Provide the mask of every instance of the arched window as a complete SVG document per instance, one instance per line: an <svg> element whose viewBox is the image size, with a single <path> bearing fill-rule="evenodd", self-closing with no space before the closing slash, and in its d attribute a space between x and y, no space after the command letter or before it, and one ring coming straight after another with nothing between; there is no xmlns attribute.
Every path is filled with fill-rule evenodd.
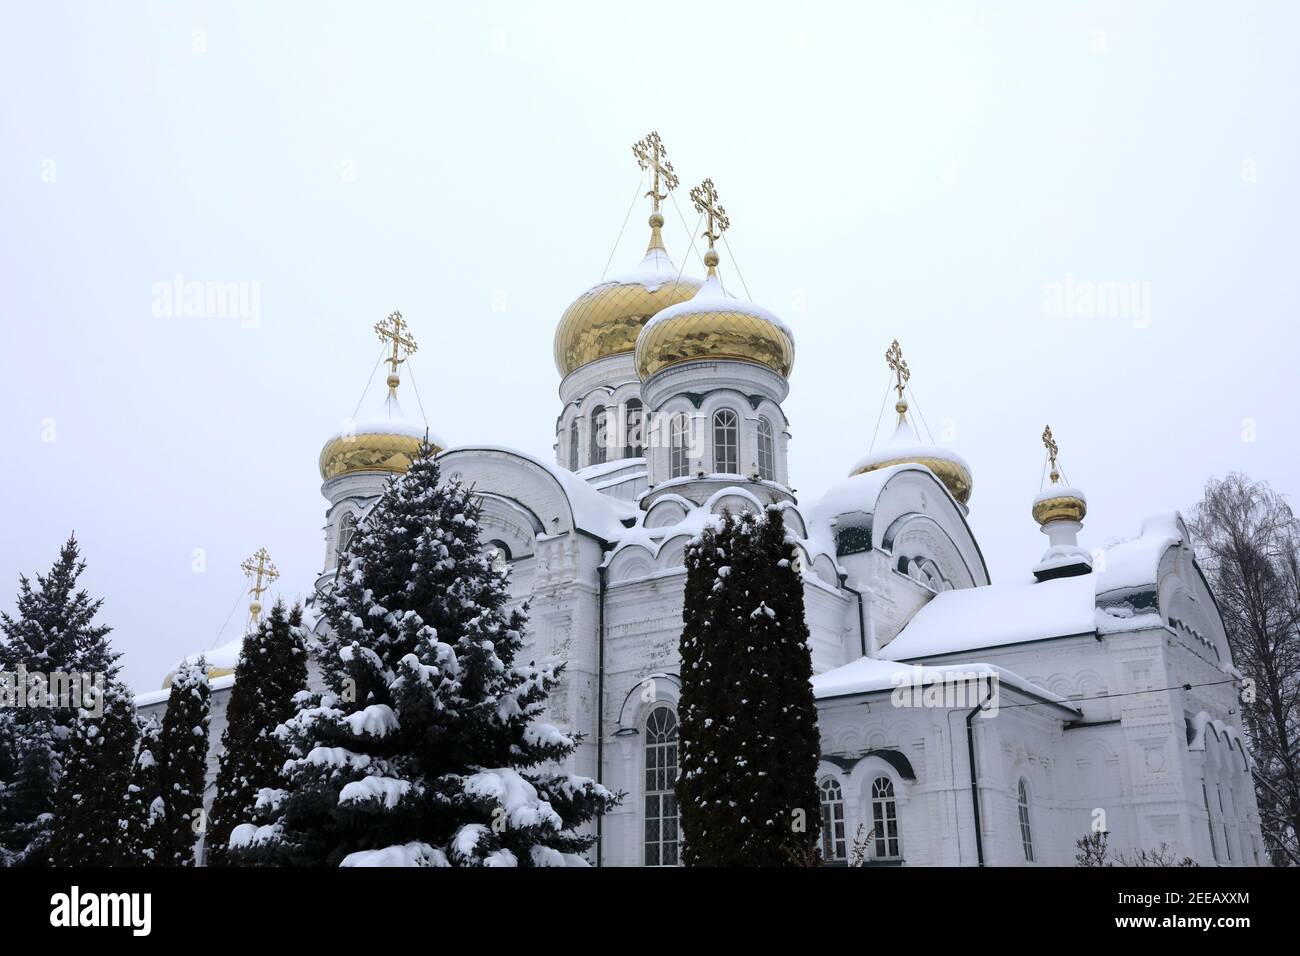
<svg viewBox="0 0 1300 956"><path fill-rule="evenodd" d="M488 542L484 550L492 567L499 570L505 567L511 559L511 553L509 547L503 542L495 539Z"/></svg>
<svg viewBox="0 0 1300 956"><path fill-rule="evenodd" d="M821 846L823 859L828 862L844 862L846 858L845 814L842 790L838 782L833 777L826 777L819 785L821 814Z"/></svg>
<svg viewBox="0 0 1300 956"><path fill-rule="evenodd" d="M874 849L873 857L877 859L896 859L900 857L899 838L896 801L893 783L888 777L881 776L872 781L871 794Z"/></svg>
<svg viewBox="0 0 1300 956"><path fill-rule="evenodd" d="M644 844L645 862L647 866L678 866L679 818L675 788L678 770L678 725L676 715L670 707L660 706L652 710L647 719L644 738L645 750Z"/></svg>
<svg viewBox="0 0 1300 956"><path fill-rule="evenodd" d="M764 480L775 480L774 430L771 422L765 417L759 419L757 438L758 444L757 452L759 477Z"/></svg>
<svg viewBox="0 0 1300 956"><path fill-rule="evenodd" d="M591 417L590 440L590 460L592 465L601 464L607 462L607 436L606 432L607 410L601 406L592 410Z"/></svg>
<svg viewBox="0 0 1300 956"><path fill-rule="evenodd" d="M689 418L684 414L677 414L672 417L669 424L669 478L675 478L687 477L689 468Z"/></svg>
<svg viewBox="0 0 1300 956"><path fill-rule="evenodd" d="M738 416L733 410L724 408L716 412L713 417L714 447L714 472L722 474L738 474Z"/></svg>
<svg viewBox="0 0 1300 956"><path fill-rule="evenodd" d="M624 457L642 457L644 453L643 424L643 406L641 401L637 399L630 399L626 404L625 438Z"/></svg>
<svg viewBox="0 0 1300 956"><path fill-rule="evenodd" d="M341 559L348 549L352 538L355 533L357 524L354 512L347 512L340 521L336 548L337 558Z"/></svg>
<svg viewBox="0 0 1300 956"><path fill-rule="evenodd" d="M1020 831L1024 856L1027 862L1035 862L1030 819L1028 789L1025 779L1021 778L1018 782L1018 812Z"/></svg>
<svg viewBox="0 0 1300 956"><path fill-rule="evenodd" d="M568 454L569 470L576 472L579 468L579 423L576 413L570 424L568 432Z"/></svg>

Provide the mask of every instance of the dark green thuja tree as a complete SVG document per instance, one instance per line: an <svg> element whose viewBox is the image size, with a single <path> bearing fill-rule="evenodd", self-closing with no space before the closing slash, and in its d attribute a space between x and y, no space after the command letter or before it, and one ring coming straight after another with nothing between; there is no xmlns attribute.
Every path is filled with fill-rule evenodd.
<svg viewBox="0 0 1300 956"><path fill-rule="evenodd" d="M5 699L0 709L0 865L44 865L48 863L50 828L53 819L55 796L71 734L82 700L59 699L54 682L56 675L91 675L109 683L117 674L117 657L107 641L110 628L94 621L102 603L76 585L85 568L75 537L69 537L48 575L36 575L35 585L25 576L20 577L15 616L0 612L0 671L8 675L0 692Z"/></svg>
<svg viewBox="0 0 1300 956"><path fill-rule="evenodd" d="M132 774L138 737L133 696L125 686L115 681L95 691L95 705L81 710L73 724L62 774L57 788L50 844L50 862L56 866L107 866L121 863L126 839L124 806Z"/></svg>
<svg viewBox="0 0 1300 956"><path fill-rule="evenodd" d="M480 538L479 506L473 492L454 479L445 481L427 446L404 475L394 478L355 532L333 585L318 602L331 634L322 640L319 661L327 692L302 696L300 709L281 729L290 751L278 785L260 791L253 820L233 829L230 854L241 861L319 865L532 866L581 865L593 838L579 829L612 806L618 798L596 782L554 768L573 753L578 740L541 719L561 670L521 661L525 615L508 609L507 571L493 565Z"/></svg>
<svg viewBox="0 0 1300 956"><path fill-rule="evenodd" d="M252 818L259 790L274 786L288 754L285 741L275 730L295 713L294 697L307 688L307 653L300 606L288 610L279 600L255 630L244 637L227 706L227 726L223 734L215 797L205 837L207 865L221 865L228 862L227 845L234 825Z"/></svg>
<svg viewBox="0 0 1300 956"><path fill-rule="evenodd" d="M210 725L210 693L206 663L201 656L197 661L182 661L173 676L167 708L162 720L159 738L159 751L153 754L158 764L161 806L161 834L154 863L161 866L196 866L195 848L203 823L203 807ZM151 801L151 815L155 806Z"/></svg>
<svg viewBox="0 0 1300 956"><path fill-rule="evenodd" d="M689 866L800 866L815 858L821 814L815 778L820 752L801 575L795 568L795 545L787 535L780 509L773 505L760 516L726 514L688 546L681 658L680 738L681 768L677 788L683 834L682 860Z"/></svg>
<svg viewBox="0 0 1300 956"><path fill-rule="evenodd" d="M166 856L166 828L160 763L162 726L157 716L136 719L139 735L139 744L121 812L123 836L117 865L140 867L160 865Z"/></svg>

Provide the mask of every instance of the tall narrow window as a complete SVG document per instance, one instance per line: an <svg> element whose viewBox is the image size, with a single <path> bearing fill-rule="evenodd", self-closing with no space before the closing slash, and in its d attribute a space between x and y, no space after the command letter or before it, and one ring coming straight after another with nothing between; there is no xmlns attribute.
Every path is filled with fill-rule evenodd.
<svg viewBox="0 0 1300 956"><path fill-rule="evenodd" d="M732 409L721 409L713 415L714 449L714 472L722 474L738 474L738 417Z"/></svg>
<svg viewBox="0 0 1300 956"><path fill-rule="evenodd" d="M758 449L757 447L759 477L764 480L775 480L774 430L771 422L766 418L760 418L758 426Z"/></svg>
<svg viewBox="0 0 1300 956"><path fill-rule="evenodd" d="M675 478L687 477L689 468L689 420L685 414L677 414L671 418L669 426L669 453L670 459L669 478Z"/></svg>
<svg viewBox="0 0 1300 956"><path fill-rule="evenodd" d="M1025 779L1021 778L1018 782L1018 812L1020 831L1024 856L1027 862L1034 862L1034 853L1030 821L1028 792Z"/></svg>
<svg viewBox="0 0 1300 956"><path fill-rule="evenodd" d="M842 789L835 779L829 777L822 780L819 786L820 795L822 855L824 860L830 862L843 862L846 858L845 816Z"/></svg>
<svg viewBox="0 0 1300 956"><path fill-rule="evenodd" d="M341 560L348 549L352 538L356 530L356 518L354 513L350 512L343 516L340 522L337 543L337 559Z"/></svg>
<svg viewBox="0 0 1300 956"><path fill-rule="evenodd" d="M1214 824L1211 812L1207 785L1203 779L1202 786L1204 803L1207 816L1207 820L1212 852L1213 858L1218 862L1220 854L1215 832Z"/></svg>
<svg viewBox="0 0 1300 956"><path fill-rule="evenodd" d="M897 859L900 855L896 800L893 783L888 777L880 776L873 781L871 790L874 849L874 857L878 859Z"/></svg>
<svg viewBox="0 0 1300 956"><path fill-rule="evenodd" d="M641 401L637 399L631 399L626 404L625 440L624 457L642 457L644 453L643 426L643 407Z"/></svg>
<svg viewBox="0 0 1300 956"><path fill-rule="evenodd" d="M1223 832L1225 850L1228 862L1232 862L1232 851L1228 825L1228 816L1225 808L1223 796L1222 784L1216 785L1221 818L1221 824Z"/></svg>
<svg viewBox="0 0 1300 956"><path fill-rule="evenodd" d="M593 465L606 463L607 459L607 436L606 432L607 416L607 410L602 407L594 409L591 414L590 443L590 460Z"/></svg>
<svg viewBox="0 0 1300 956"><path fill-rule="evenodd" d="M678 866L679 820L675 790L678 769L678 725L676 715L670 707L660 706L651 711L647 720L644 740L645 750L644 848L646 866Z"/></svg>
<svg viewBox="0 0 1300 956"><path fill-rule="evenodd" d="M576 413L570 424L568 432L568 454L569 470L576 471L579 469L579 424Z"/></svg>

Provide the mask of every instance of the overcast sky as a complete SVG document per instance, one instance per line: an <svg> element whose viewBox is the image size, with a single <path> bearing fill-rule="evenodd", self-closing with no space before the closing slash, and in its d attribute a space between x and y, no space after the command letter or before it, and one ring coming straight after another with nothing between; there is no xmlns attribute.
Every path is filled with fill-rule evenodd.
<svg viewBox="0 0 1300 956"><path fill-rule="evenodd" d="M1191 507L1207 478L1239 468L1296 495L1300 73L1297 6L1280 3L951 4L890 3L200 4L11 3L0 36L0 388L1 608L12 609L18 574L46 570L74 528L133 687L154 690L178 657L234 638L245 618L239 562L263 545L279 565L281 594L305 596L324 560L318 450L356 405L378 354L371 324L400 307L421 344L412 368L433 428L454 443L495 443L550 458L559 403L551 337L566 305L601 276L641 176L628 146L658 128L686 188L711 176L731 217L730 247L752 295L793 327L798 348L790 398L792 480L804 500L841 478L869 446L885 390L884 348L901 339L924 420L973 466L972 522L996 581L1024 575L1047 545L1028 513L1041 479L1043 424L1052 423L1068 476L1090 500L1082 541L1089 548L1136 533L1145 514ZM258 297L253 320L160 310L155 285L184 281L239 282ZM647 208L637 203L610 273L630 270L645 248ZM698 276L685 228L670 204L665 234L672 254ZM1087 301L1103 282L1136 292L1127 302ZM724 276L736 291L736 269L723 249Z"/></svg>

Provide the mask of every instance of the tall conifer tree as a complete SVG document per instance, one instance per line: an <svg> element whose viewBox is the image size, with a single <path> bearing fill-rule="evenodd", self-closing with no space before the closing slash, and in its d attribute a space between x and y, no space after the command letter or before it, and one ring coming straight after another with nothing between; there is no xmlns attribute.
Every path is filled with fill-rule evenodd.
<svg viewBox="0 0 1300 956"><path fill-rule="evenodd" d="M592 838L577 829L612 805L617 799L594 781L541 765L564 762L574 751L576 739L540 719L560 670L519 661L525 618L508 608L507 577L484 552L479 533L479 507L471 491L455 480L444 482L427 446L405 475L394 479L355 533L333 588L319 602L332 631L319 658L329 692L307 701L285 727L291 752L280 787L262 790L256 820L234 829L230 843L239 859L299 864L525 866L580 864Z"/></svg>
<svg viewBox="0 0 1300 956"><path fill-rule="evenodd" d="M161 766L159 760L162 750L161 738L162 726L157 715L136 719L139 730L139 745L121 813L122 819L123 840L118 865L140 867L161 865L166 853L166 817L162 792Z"/></svg>
<svg viewBox="0 0 1300 956"><path fill-rule="evenodd" d="M820 752L801 576L795 568L795 546L787 535L779 507L772 506L761 516L724 514L719 527L706 529L687 549L687 576L681 645L680 753L681 769L677 785L684 844L681 857L689 865L801 865L814 856L821 815L815 777Z"/></svg>
<svg viewBox="0 0 1300 956"><path fill-rule="evenodd" d="M125 841L124 806L131 777L138 736L133 696L126 687L115 681L103 687L101 706L81 710L73 724L63 772L56 794L50 854L54 866L105 866L120 863Z"/></svg>
<svg viewBox="0 0 1300 956"><path fill-rule="evenodd" d="M159 738L160 753L153 754L158 761L163 833L155 863L164 866L196 866L195 848L201 830L210 725L210 693L205 661L201 657L196 661L183 661L175 672Z"/></svg>
<svg viewBox="0 0 1300 956"><path fill-rule="evenodd" d="M36 576L35 587L27 577L20 576L16 618L0 612L0 670L20 678L13 692L25 694L24 707L0 707L0 865L44 865L49 859L49 829L53 816L55 795L72 726L82 701L46 699L55 674L101 676L106 683L117 675L117 655L111 651L107 638L110 628L94 621L102 603L76 587L85 567L74 535L64 544L49 574Z"/></svg>
<svg viewBox="0 0 1300 956"><path fill-rule="evenodd" d="M307 688L307 654L300 607L287 611L283 603L278 601L254 632L244 638L226 711L227 717L216 784L217 791L206 835L207 864L216 866L227 862L227 846L231 829L238 823L251 819L259 789L274 786L288 753L284 740L274 731L295 713L294 697Z"/></svg>

